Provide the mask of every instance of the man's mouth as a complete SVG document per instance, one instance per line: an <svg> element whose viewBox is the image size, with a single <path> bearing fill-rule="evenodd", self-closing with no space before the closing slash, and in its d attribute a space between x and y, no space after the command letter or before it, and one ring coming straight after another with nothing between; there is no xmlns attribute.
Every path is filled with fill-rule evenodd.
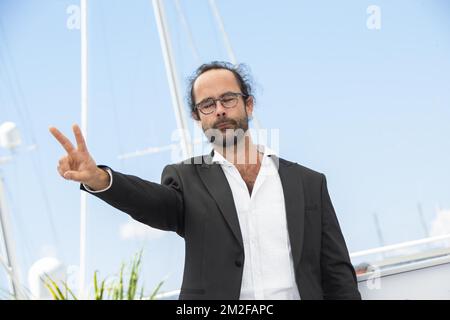
<svg viewBox="0 0 450 320"><path fill-rule="evenodd" d="M233 126L234 125L230 122L224 122L217 124L215 127L220 130L223 129L229 128Z"/></svg>

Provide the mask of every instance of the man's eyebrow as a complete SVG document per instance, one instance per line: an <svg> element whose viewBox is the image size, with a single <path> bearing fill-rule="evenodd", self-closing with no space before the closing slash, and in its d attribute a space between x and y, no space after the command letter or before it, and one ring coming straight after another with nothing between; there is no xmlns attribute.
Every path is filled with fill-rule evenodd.
<svg viewBox="0 0 450 320"><path fill-rule="evenodd" d="M207 97L203 99L196 104L198 104L202 103L210 99L212 99L212 97Z"/></svg>
<svg viewBox="0 0 450 320"><path fill-rule="evenodd" d="M222 97L228 94L232 94L235 92L229 91L228 91L224 93L219 96L220 97Z"/></svg>
<svg viewBox="0 0 450 320"><path fill-rule="evenodd" d="M227 91L225 92L220 95L219 94L219 98L221 98L226 95L228 94L232 94L234 92L230 91ZM212 97L207 97L203 99L196 104L199 104L208 100L209 99L215 99Z"/></svg>

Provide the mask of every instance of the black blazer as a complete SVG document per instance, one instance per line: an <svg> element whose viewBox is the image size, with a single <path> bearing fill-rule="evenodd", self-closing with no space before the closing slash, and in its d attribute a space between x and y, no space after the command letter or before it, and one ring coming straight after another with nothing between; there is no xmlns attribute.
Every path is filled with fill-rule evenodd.
<svg viewBox="0 0 450 320"><path fill-rule="evenodd" d="M212 163L212 154L193 158L178 164L167 165L162 172L161 184L150 182L135 176L123 174L112 170L113 180L111 188L106 191L92 194L116 208L125 212L135 219L152 227L178 233L185 241L185 264L180 299L239 299L245 257L242 236L231 190L224 174L219 164ZM272 156L273 160L277 163L284 193L288 230L294 265L296 282L302 299L360 299L355 272L350 259L327 188L326 178L323 174L284 159ZM81 184L80 189L87 191Z"/></svg>

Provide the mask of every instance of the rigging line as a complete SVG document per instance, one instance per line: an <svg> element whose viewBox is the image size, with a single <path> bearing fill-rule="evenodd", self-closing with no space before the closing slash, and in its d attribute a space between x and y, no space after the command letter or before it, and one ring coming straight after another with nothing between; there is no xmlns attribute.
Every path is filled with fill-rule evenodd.
<svg viewBox="0 0 450 320"><path fill-rule="evenodd" d="M49 199L48 194L46 191L47 189L42 171L43 165L42 167L41 159L39 153L33 155L31 155L34 168L35 168L34 173L37 177L38 182L40 191L42 196L44 200L44 205L46 209L47 217L49 220L51 233L54 241L56 240L55 245L58 249L58 253L61 254L64 261L67 257L64 250L61 250L61 246L62 244L59 237L56 226L54 222L53 212Z"/></svg>
<svg viewBox="0 0 450 320"><path fill-rule="evenodd" d="M216 55L220 57L220 56L225 55L226 57L226 53L223 53L224 49L218 39L220 38L219 31L217 30L216 23L214 20L214 16L213 18L212 15L208 14L206 15L209 22L210 28L214 34L213 38L215 43Z"/></svg>
<svg viewBox="0 0 450 320"><path fill-rule="evenodd" d="M113 111L114 127L118 130L114 130L116 134L116 141L119 146L119 152L123 154L124 150L121 137L122 137L121 131L122 132L119 120L119 117L117 105L117 100L115 94L114 88L113 77L111 69L111 59L108 39L105 25L104 8L102 2L99 2L100 11L99 18L100 26L105 54L106 67L108 82L109 89L111 96ZM121 161L121 165L122 171L124 168L124 163L125 162Z"/></svg>
<svg viewBox="0 0 450 320"><path fill-rule="evenodd" d="M202 60L194 40L190 25L185 15L179 0L175 0L175 6L183 26L188 38L188 42L192 52L197 64L200 65L200 64Z"/></svg>
<svg viewBox="0 0 450 320"><path fill-rule="evenodd" d="M223 21L216 4L214 0L209 0L209 4L217 23L221 32L223 36L226 49L231 61L231 63L236 64L237 60L232 47L231 42L225 29Z"/></svg>
<svg viewBox="0 0 450 320"><path fill-rule="evenodd" d="M9 262L3 257L7 255L2 252L2 254L0 256L0 266L3 267L4 270L9 277L12 273L11 269L9 265ZM2 251L4 251L3 249ZM0 269L1 271L1 267Z"/></svg>
<svg viewBox="0 0 450 320"><path fill-rule="evenodd" d="M44 204L47 209L47 215L52 213L51 212L51 211L47 194L44 189L45 187L42 182L43 182L43 179L41 175L41 171L38 169L43 167L40 164L40 162L38 163L35 161L41 161L39 157L36 158L32 155L31 157L34 168L34 172L37 176L38 182L40 185L40 187L44 201ZM49 217L49 219L52 230L51 230L54 234L54 240L57 245L60 243L56 234L55 228L51 217ZM22 123L26 123L24 118L22 114L19 114L19 118L20 116ZM16 102L17 104L17 98L14 94L12 90L11 91L13 94L13 98ZM16 110L18 110L19 111L16 104L12 104L16 106ZM11 85L10 88L12 88Z"/></svg>
<svg viewBox="0 0 450 320"><path fill-rule="evenodd" d="M15 298L13 293L6 289L0 288L0 300L14 300Z"/></svg>
<svg viewBox="0 0 450 320"><path fill-rule="evenodd" d="M157 143L159 143L161 135L158 131L156 127L156 125L149 126L150 131L149 133L149 137L156 137L157 139ZM138 166L142 173L143 172L147 172L148 168L146 165L144 168L144 164L143 161L138 161ZM146 15L152 11L149 10L145 10L146 17L145 15L144 19L151 22L154 18L154 14L153 16L149 14L148 16ZM155 90L155 87L151 86L149 86L149 92L151 89L151 95L156 96L160 95L160 92ZM134 93L134 86L133 85L132 90L133 90L132 99L133 103L132 104L133 108L132 109L134 114L135 109L134 108L135 104L134 102L135 98ZM157 108L156 104L152 103L149 107L151 108L155 108L155 112L153 113L158 114L159 111L156 108ZM141 49L139 58L139 62L141 62L141 57L142 47ZM151 75L156 75L156 73L152 71ZM133 134L135 134L135 131L133 131ZM126 159L120 156L118 156L124 159ZM135 140L137 141L136 137Z"/></svg>
<svg viewBox="0 0 450 320"><path fill-rule="evenodd" d="M135 101L134 88L136 87L135 83L136 83L137 76L140 69L138 68L141 62L141 61L143 46L141 46L138 55L139 53L138 59L138 63L136 63L136 71L134 74L132 89L131 93L130 106L132 111L131 113L133 117L135 113ZM151 134L148 136L160 137L160 133L159 135L155 130L156 126L150 126ZM146 171L148 167L144 167L143 161L139 161L137 165L141 171ZM155 91L153 86L150 86L149 89L150 90L152 95L157 96L159 92ZM125 154L123 153L117 157L120 159L125 163L127 163L127 162L123 160L126 160L127 156L121 156ZM139 140L135 138L136 134L136 130L132 130L133 141ZM154 105L150 105L150 107L157 107ZM150 74L154 74L154 71L153 73L151 72Z"/></svg>
<svg viewBox="0 0 450 320"><path fill-rule="evenodd" d="M131 73L130 80L131 87L128 105L129 112L127 113L131 116L135 116L135 98L134 100L137 78L141 69L140 66L141 65L143 46L144 42L141 43L137 52L137 57L135 61L135 65L134 72ZM112 79L111 65L111 61L109 51L109 44L107 40L104 40L104 44L107 57L107 69L109 78L109 82L114 101L113 107L114 109L114 119L115 123L120 124L119 119L119 114L117 104L116 104ZM107 39L105 30L103 9L101 9L100 21L101 21L104 39ZM136 136L136 129L133 125L129 130L129 131L133 137L132 141L137 141ZM124 148L122 142L122 140L118 139L119 143L120 154L124 154ZM123 158L119 157L122 169L125 169L127 163Z"/></svg>
<svg viewBox="0 0 450 320"><path fill-rule="evenodd" d="M6 106L7 102L6 96L5 98L3 94L1 89L0 92L0 116L1 114L4 118L3 119L9 118L8 117L6 114L7 112ZM2 86L2 80L0 76L0 89ZM2 121L1 117L0 120L1 121Z"/></svg>
<svg viewBox="0 0 450 320"><path fill-rule="evenodd" d="M160 0L152 0L152 4L154 9L155 19L157 25L161 48L169 87L171 95L172 107L175 114L177 125L181 139L180 143L182 150L183 158L186 158L192 155L191 135L186 117L186 111L183 107L183 99L180 86L178 72L176 67L176 63L171 41L171 36L164 8L164 1Z"/></svg>
<svg viewBox="0 0 450 320"><path fill-rule="evenodd" d="M2 75L3 71L2 73L3 68L2 66L1 53L0 55L0 115L4 115L4 119L8 118L8 116L10 116L5 114L9 111L6 107L8 99L6 95L7 90L3 90L6 86L6 81ZM1 44L0 42L0 54L2 50Z"/></svg>
<svg viewBox="0 0 450 320"><path fill-rule="evenodd" d="M2 54L3 50L0 50L0 65L4 65L4 70L3 74L6 76L4 78L5 82L5 86L7 90L10 94L10 99L11 97L12 104L15 108L16 109L20 119L24 122L25 117L24 116L19 102L14 89L12 83L11 77L8 71L7 64L5 59ZM1 23L0 25L0 32L1 30Z"/></svg>
<svg viewBox="0 0 450 320"><path fill-rule="evenodd" d="M17 206L17 202L14 199L12 189L11 190L5 182L4 186L5 192L9 197L11 204L11 208L15 207L14 212L17 214L13 215L17 218L17 222L15 225L17 230L22 234L26 235L28 234L26 225L23 219L23 212L19 206ZM30 244L28 237L24 236L24 244L26 255L25 259L28 259L28 265L31 265L32 262L31 257L31 252L32 247ZM18 176L16 163L11 163L13 170L14 181L19 181ZM18 199L21 199L20 188L16 188L19 190L16 192Z"/></svg>
<svg viewBox="0 0 450 320"><path fill-rule="evenodd" d="M37 145L36 139L34 134L33 123L29 115L28 106L21 87L16 70L13 58L10 54L7 44L6 34L3 27L2 21L0 19L0 35L2 35L5 54L5 61L10 61L10 67L13 77L11 77L6 64L3 60L5 67L5 75L8 83L10 83L11 94L12 94L15 107L18 112L25 129L27 129L26 124L30 127L28 131L32 144ZM37 178L42 198L43 197L46 210L46 214L50 224L52 236L60 254L65 258L65 254L63 250L60 249L61 244L54 222L53 213L47 193L41 168L43 168L39 153L35 156L31 155L32 162L35 170L33 171ZM28 117L24 116L21 110L22 104ZM0 53L0 59L2 59L2 55ZM14 91L14 83L16 89ZM14 79L14 82L10 79Z"/></svg>
<svg viewBox="0 0 450 320"><path fill-rule="evenodd" d="M0 242L0 265L4 267L6 272L7 272L8 277L12 273L10 268L9 265L5 238L6 236L3 231L3 227L1 225L0 228L0 239L2 239L2 242Z"/></svg>
<svg viewBox="0 0 450 320"><path fill-rule="evenodd" d="M183 52L184 38L182 30L180 30L184 27L179 24L181 23L172 23L173 29L173 31L171 39L173 50L174 55L174 59L176 59L177 63L177 70L178 76L181 80L182 79L182 75L183 73L179 70L184 70L186 55L181 54L178 58L178 52ZM170 22L170 20L168 20L168 25Z"/></svg>
<svg viewBox="0 0 450 320"><path fill-rule="evenodd" d="M238 62L230 41L228 34L225 29L224 23L216 3L215 0L209 0L209 4L211 11L212 11L216 21L222 34L223 39L229 58L235 66ZM257 116L255 110L253 113L253 118L255 125L256 130L258 131L262 128L259 120Z"/></svg>
<svg viewBox="0 0 450 320"><path fill-rule="evenodd" d="M0 20L0 35L3 41L1 41L4 47L4 56L5 74L7 82L10 82L11 86L10 87L11 95L13 96L19 115L22 120L24 125L28 122L31 128L31 133L35 132L34 131L34 126L27 107L20 84L17 79L18 77L15 66L13 62L13 58L9 51L8 43L1 19ZM32 144L36 142L33 135L31 135ZM8 61L9 63L9 69L8 66ZM11 72L8 71L10 68Z"/></svg>
<svg viewBox="0 0 450 320"><path fill-rule="evenodd" d="M10 212L13 212L14 207L14 215L11 214L9 215L12 222L18 222L11 225L19 232L14 232L13 236L17 234L18 235L25 235L19 238L23 240L23 244L25 255L25 262L28 262L28 265L31 265L32 258L31 255L32 249L29 240L27 236L28 232L26 232L26 225L22 218L22 212L19 206L17 206L12 190L6 182L6 177L3 175L5 183L4 183L3 187L5 191L5 199L9 199L9 207L11 208ZM14 171L14 176L16 182L17 180L17 169L15 166ZM18 236L15 240L16 244L17 242ZM25 270L20 270L23 272ZM24 279L23 277L20 278Z"/></svg>

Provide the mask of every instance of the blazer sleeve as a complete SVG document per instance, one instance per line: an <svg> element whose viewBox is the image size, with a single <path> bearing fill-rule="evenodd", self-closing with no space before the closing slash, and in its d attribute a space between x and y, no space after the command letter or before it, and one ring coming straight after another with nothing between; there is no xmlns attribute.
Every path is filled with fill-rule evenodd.
<svg viewBox="0 0 450 320"><path fill-rule="evenodd" d="M324 299L361 299L357 284L357 280L354 268L351 262L344 238L339 225L336 214L331 201L327 187L326 177L322 174L321 194L322 206L322 241L321 256L322 286L324 295Z"/></svg>
<svg viewBox="0 0 450 320"><path fill-rule="evenodd" d="M180 236L184 237L184 216L183 193L180 179L176 170L172 165L167 165L162 172L161 184L148 181L132 175L125 174L115 171L110 168L112 173L112 184L110 188L103 192L93 193L88 190L80 183L80 189L90 193L114 207L130 215L133 219L158 229L177 232Z"/></svg>

